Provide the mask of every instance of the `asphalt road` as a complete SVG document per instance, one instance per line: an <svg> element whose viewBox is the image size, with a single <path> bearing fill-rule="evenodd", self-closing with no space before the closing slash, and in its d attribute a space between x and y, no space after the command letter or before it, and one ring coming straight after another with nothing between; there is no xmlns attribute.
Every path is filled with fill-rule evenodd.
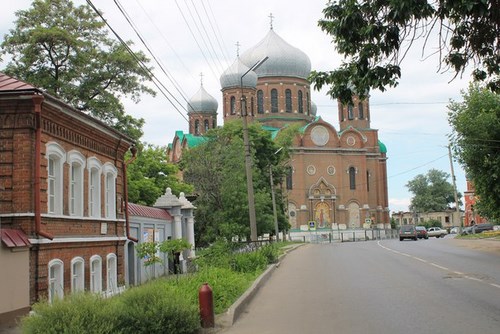
<svg viewBox="0 0 500 334"><path fill-rule="evenodd" d="M412 241L387 240L350 243L308 244L288 254L232 327L221 331L225 333L251 334L260 333L301 333L392 334L411 333L500 334L500 254L461 247L449 238Z"/></svg>

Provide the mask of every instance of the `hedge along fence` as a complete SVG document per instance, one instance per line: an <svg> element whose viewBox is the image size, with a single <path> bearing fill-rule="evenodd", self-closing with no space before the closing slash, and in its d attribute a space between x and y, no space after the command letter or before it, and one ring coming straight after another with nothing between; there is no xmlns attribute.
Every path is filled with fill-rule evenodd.
<svg viewBox="0 0 500 334"><path fill-rule="evenodd" d="M34 304L33 315L23 318L22 323L22 332L46 334L75 333L111 334L118 333L196 333L200 325L197 305L189 302L181 292L158 280L139 287L128 290L119 296L107 299L95 294L83 293L72 295L56 301L51 305L46 302Z"/></svg>
<svg viewBox="0 0 500 334"><path fill-rule="evenodd" d="M232 246L223 243L215 245L199 259L199 272L174 278L170 276L153 280L143 285L131 288L120 295L108 299L96 294L84 293L69 295L62 300L57 300L52 304L41 302L34 305L32 315L22 319L22 333L58 334L63 333L90 333L94 334L119 333L177 333L181 334L196 333L200 327L198 292L203 283L208 282L213 290L215 313L220 314L226 311L248 288L263 271L269 263L273 263L277 259L279 250L277 246L268 245L250 253L234 253Z"/></svg>

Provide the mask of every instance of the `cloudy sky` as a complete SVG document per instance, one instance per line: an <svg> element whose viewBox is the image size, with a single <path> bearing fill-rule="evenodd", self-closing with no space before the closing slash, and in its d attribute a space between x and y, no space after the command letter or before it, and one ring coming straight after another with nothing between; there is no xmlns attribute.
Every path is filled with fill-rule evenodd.
<svg viewBox="0 0 500 334"><path fill-rule="evenodd" d="M142 50L152 58L117 6L120 6L161 65L154 63L155 75L168 90L167 97L160 93L155 97L144 96L137 105L125 99L126 111L135 117L143 117L145 121L143 142L164 146L171 142L176 130L187 131L186 101L198 91L202 78L204 88L219 101L219 115L218 124L222 124L219 75L236 59L238 43L241 53L258 43L267 33L270 28L270 13L274 31L290 44L302 50L309 56L314 70L331 70L340 65L342 59L336 52L330 38L316 26L328 1L264 0L242 1L196 0L92 0L93 4L103 12L105 18L116 32L124 39L134 41L133 50ZM408 210L411 195L405 185L418 174L424 174L432 168L451 173L447 147L447 135L451 130L447 121L447 106L450 100L461 101L461 91L467 88L469 79L467 75L453 80L454 73L439 73L437 57L431 55L437 45L431 43L423 55L421 46L416 45L403 62L402 78L398 87L389 89L385 92L375 91L371 93L371 127L379 130L379 138L388 148L388 174L390 211ZM2 38L14 25L16 11L30 8L31 0L4 1L0 13L0 34ZM336 102L331 100L325 90L312 92L312 99L318 107L318 115L331 123L338 129L338 122ZM466 189L463 169L454 161L458 192L463 193ZM84 4L84 0L76 0L74 4ZM0 63L0 70L6 64Z"/></svg>

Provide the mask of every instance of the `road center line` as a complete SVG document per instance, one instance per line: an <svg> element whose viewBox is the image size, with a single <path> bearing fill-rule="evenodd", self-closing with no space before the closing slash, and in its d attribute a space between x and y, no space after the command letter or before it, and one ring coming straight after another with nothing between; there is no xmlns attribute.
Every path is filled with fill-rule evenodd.
<svg viewBox="0 0 500 334"><path fill-rule="evenodd" d="M447 268L434 263L430 262L431 265L446 271L450 271L451 270Z"/></svg>
<svg viewBox="0 0 500 334"><path fill-rule="evenodd" d="M500 285L493 283L488 283L481 279L465 275L464 273L457 271L453 271L448 268L426 260L409 254L394 250L388 247L381 245L380 241L377 241L377 244L384 249L401 255L412 258L421 262L430 264L431 265L442 270L456 274L461 276L466 279L483 283L489 284L489 285L494 287L500 289Z"/></svg>

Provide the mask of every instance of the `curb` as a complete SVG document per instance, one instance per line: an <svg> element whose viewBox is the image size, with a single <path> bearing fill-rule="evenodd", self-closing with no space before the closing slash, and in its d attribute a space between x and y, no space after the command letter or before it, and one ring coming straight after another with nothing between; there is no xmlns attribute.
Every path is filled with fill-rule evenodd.
<svg viewBox="0 0 500 334"><path fill-rule="evenodd" d="M215 324L216 328L221 329L231 327L238 318L243 312L245 308L250 302L253 298L262 285L267 282L267 281L275 269L278 268L283 258L290 252L305 244L296 244L287 248L284 253L278 258L278 262L270 265L269 266L264 273L262 273L246 291L240 297L236 302L231 305L225 313L217 315L215 318Z"/></svg>

